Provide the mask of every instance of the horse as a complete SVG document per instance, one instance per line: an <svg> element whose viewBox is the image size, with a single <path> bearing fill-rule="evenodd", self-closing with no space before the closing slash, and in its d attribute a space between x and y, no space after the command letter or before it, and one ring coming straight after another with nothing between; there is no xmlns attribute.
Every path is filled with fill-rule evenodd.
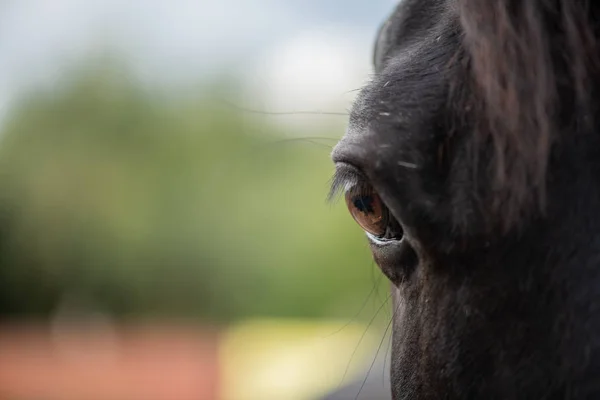
<svg viewBox="0 0 600 400"><path fill-rule="evenodd" d="M393 311L390 379L393 399L600 399L600 189L600 56L599 48L600 4L583 0L401 0L379 30L373 52L374 76L360 91L351 108L346 132L331 152L335 167L331 195L342 194L352 216L365 232L375 262L390 282Z"/></svg>

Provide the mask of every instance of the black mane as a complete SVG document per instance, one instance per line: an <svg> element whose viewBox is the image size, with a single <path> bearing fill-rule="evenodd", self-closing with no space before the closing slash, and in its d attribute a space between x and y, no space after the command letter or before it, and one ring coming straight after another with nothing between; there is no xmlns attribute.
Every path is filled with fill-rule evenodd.
<svg viewBox="0 0 600 400"><path fill-rule="evenodd" d="M466 108L476 120L476 132L483 143L492 142L494 147L491 177L491 195L499 198L490 200L496 217L501 219L504 229L516 224L537 206L538 210L545 210L546 172L552 146L566 129L569 134L582 134L593 131L597 96L599 65L596 21L589 2L578 0L539 0L531 1L509 0L458 0L458 11L469 73L472 83Z"/></svg>

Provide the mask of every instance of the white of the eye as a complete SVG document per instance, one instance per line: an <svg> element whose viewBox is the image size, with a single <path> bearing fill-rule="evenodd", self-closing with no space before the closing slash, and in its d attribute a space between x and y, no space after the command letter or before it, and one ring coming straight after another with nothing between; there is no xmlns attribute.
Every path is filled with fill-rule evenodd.
<svg viewBox="0 0 600 400"><path fill-rule="evenodd" d="M374 235L370 233L365 231L366 234L368 239L375 244L379 246L386 246L388 245L400 243L403 239L404 238L398 239L400 240L394 239L385 239L379 238Z"/></svg>

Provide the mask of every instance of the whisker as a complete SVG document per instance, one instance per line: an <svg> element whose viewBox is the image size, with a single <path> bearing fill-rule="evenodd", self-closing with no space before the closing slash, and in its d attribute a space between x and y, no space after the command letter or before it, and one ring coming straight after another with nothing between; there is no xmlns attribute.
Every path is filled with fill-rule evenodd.
<svg viewBox="0 0 600 400"><path fill-rule="evenodd" d="M347 94L355 92L362 90L362 88L358 88L350 90L349 90L344 93Z"/></svg>
<svg viewBox="0 0 600 400"><path fill-rule="evenodd" d="M372 324L379 313L387 303L391 297L391 293L377 310L374 315L369 322L365 330L361 336L350 358L345 370L342 378L338 386L338 390L343 383L347 374L352 361L355 355L367 332Z"/></svg>
<svg viewBox="0 0 600 400"><path fill-rule="evenodd" d="M316 111L308 111L304 110L300 111L286 111L282 112L270 111L259 110L245 107L237 105L229 101L221 99L220 101L232 108L245 113L266 115L275 116L298 115L318 115L341 116L347 116L350 114L347 112L338 112Z"/></svg>
<svg viewBox="0 0 600 400"><path fill-rule="evenodd" d="M382 294L380 289L381 289L378 284L381 280L384 275L381 274L381 271L374 260L371 260L371 278L374 282L377 278L377 282L374 284L377 284L376 289L375 296L376 294L376 299L384 301L386 301L385 293L384 291L384 296L382 299L381 294ZM388 312L389 314L389 311L385 311Z"/></svg>
<svg viewBox="0 0 600 400"><path fill-rule="evenodd" d="M390 351L393 340L393 331L390 336L389 341L384 358L383 368L382 375L382 386L385 386L385 379L386 367L389 351ZM392 323L395 317L398 307L396 307L393 312L391 318ZM400 284L401 286L404 282L404 276L401 280Z"/></svg>
<svg viewBox="0 0 600 400"><path fill-rule="evenodd" d="M313 137L305 136L307 137L302 136L304 137L294 138L284 139L277 141L275 141L275 143L280 142L284 142L289 141L306 139L313 140L336 141L335 142L339 141L339 138L329 137L318 137L320 136Z"/></svg>
<svg viewBox="0 0 600 400"><path fill-rule="evenodd" d="M387 346L386 351L384 355L384 359L382 375L382 386L385 386L385 380L386 368L389 351L390 351L393 339L393 335L390 335L389 337L389 341Z"/></svg>
<svg viewBox="0 0 600 400"><path fill-rule="evenodd" d="M332 145L328 145L324 143L320 143L319 141L329 141L336 142L340 139L335 138L319 137L301 137L297 138L290 138L278 140L267 143L268 144L286 144L292 142L304 142L312 144L321 147L329 149L327 150L332 150L334 146Z"/></svg>
<svg viewBox="0 0 600 400"><path fill-rule="evenodd" d="M358 399L366 383L374 365L376 361L382 346L393 321L393 317L392 317L385 330L382 338L376 352L375 356L372 361L366 376L365 377L355 398L355 400L359 400ZM394 314L397 309L398 307L395 308Z"/></svg>
<svg viewBox="0 0 600 400"><path fill-rule="evenodd" d="M379 282L375 282L373 286L373 287L365 300L357 313L353 316L351 320L346 323L340 328L331 334L328 335L324 337L324 339L332 336L340 332L351 324L360 314L364 309L365 308L368 301L376 290Z"/></svg>

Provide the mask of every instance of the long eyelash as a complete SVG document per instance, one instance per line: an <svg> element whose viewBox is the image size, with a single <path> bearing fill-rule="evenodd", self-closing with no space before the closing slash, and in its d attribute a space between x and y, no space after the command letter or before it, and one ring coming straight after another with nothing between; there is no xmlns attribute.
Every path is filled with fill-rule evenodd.
<svg viewBox="0 0 600 400"><path fill-rule="evenodd" d="M363 175L350 167L344 166L345 167L337 168L331 180L330 190L327 197L327 203L335 203L341 195L351 191L357 195L370 193L372 191L372 187L367 183L367 179L362 176ZM398 161L397 164L403 167L413 169L418 169L419 165L413 163L402 161Z"/></svg>
<svg viewBox="0 0 600 400"><path fill-rule="evenodd" d="M369 193L370 187L363 178L359 176L356 172L342 168L336 170L331 180L331 187L326 201L330 203L335 203L341 196L350 191L357 194L364 193Z"/></svg>
<svg viewBox="0 0 600 400"><path fill-rule="evenodd" d="M327 196L327 203L335 203L343 193L345 193L350 185L355 181L357 181L356 177L352 177L346 172L342 170L336 170L334 174L331 179L331 185L330 190Z"/></svg>

